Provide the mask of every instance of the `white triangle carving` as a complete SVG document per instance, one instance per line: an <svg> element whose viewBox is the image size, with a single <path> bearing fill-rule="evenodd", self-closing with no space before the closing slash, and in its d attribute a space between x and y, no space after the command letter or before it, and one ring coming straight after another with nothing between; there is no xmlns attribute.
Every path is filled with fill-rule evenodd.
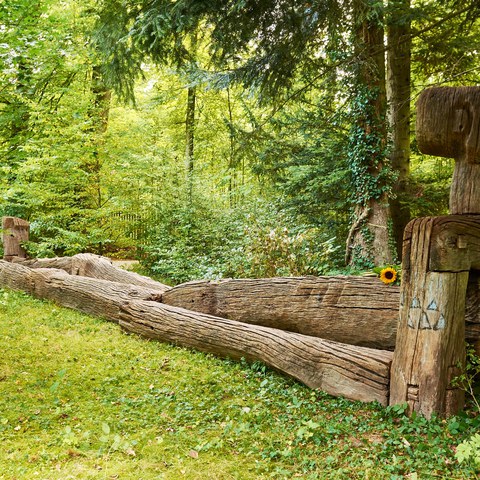
<svg viewBox="0 0 480 480"><path fill-rule="evenodd" d="M446 325L446 321L444 316L442 315L444 314L440 314L439 320L435 326L435 330L441 330L445 329Z"/></svg>
<svg viewBox="0 0 480 480"><path fill-rule="evenodd" d="M432 310L437 311L438 309L438 307L435 300L432 300L429 305L428 304L427 310Z"/></svg>

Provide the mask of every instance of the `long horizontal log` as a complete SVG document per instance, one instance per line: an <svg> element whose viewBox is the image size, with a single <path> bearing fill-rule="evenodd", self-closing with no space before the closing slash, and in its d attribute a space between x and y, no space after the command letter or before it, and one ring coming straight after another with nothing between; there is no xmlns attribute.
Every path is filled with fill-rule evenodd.
<svg viewBox="0 0 480 480"><path fill-rule="evenodd" d="M123 303L134 300L161 301L161 292L145 287L98 279L70 275L63 270L50 268L40 268L32 269L23 265L0 261L0 286L5 286L15 290L22 290L37 298L48 299L64 306L78 310L91 315L99 316L118 323L120 307Z"/></svg>
<svg viewBox="0 0 480 480"><path fill-rule="evenodd" d="M68 274L107 280L121 283L141 286L157 290L159 292L164 292L172 288L145 276L115 267L108 258L88 253L74 255L71 257L63 257L39 259L28 259L30 260L15 259L14 262L32 268L53 268L65 270Z"/></svg>
<svg viewBox="0 0 480 480"><path fill-rule="evenodd" d="M244 358L251 361L259 360L313 388L321 389L333 395L340 395L354 400L377 401L384 405L388 403L389 373L392 356L391 352L347 345L271 328L247 324L158 303L158 291L120 283L71 275L61 270L49 269L31 269L23 265L0 261L0 285L18 289L24 289L35 296L56 301L58 304L117 321L127 330L148 337L185 346L235 359Z"/></svg>
<svg viewBox="0 0 480 480"><path fill-rule="evenodd" d="M378 278L337 276L332 277L279 278L263 279L242 279L215 281L196 281L179 285L164 293L162 297L163 303L238 321L272 327L354 345L394 350L399 308L399 287L383 285ZM472 274L467 297L466 330L466 337L470 342L480 338L480 303L479 299L480 283L478 277Z"/></svg>
<svg viewBox="0 0 480 480"><path fill-rule="evenodd" d="M388 390L392 352L352 346L281 330L238 322L167 305L142 301L132 301L121 306L120 325L127 330L146 337L190 347L224 357L236 359L244 358L250 361L259 360L279 371L293 377L312 388L320 389L330 394L355 400L370 401L378 401L384 406L388 400Z"/></svg>
<svg viewBox="0 0 480 480"><path fill-rule="evenodd" d="M376 278L350 276L224 280L215 282L209 281L190 282L171 288L142 276L116 268L106 258L88 254L82 254L72 257L63 257L55 259L24 260L21 264L35 268L52 267L61 268L70 273L77 274L146 287L161 293L163 303L242 322L271 327L349 344L389 350L394 350L398 317L399 287L384 285ZM473 343L480 339L480 275L472 270L467 294L466 319L466 339Z"/></svg>

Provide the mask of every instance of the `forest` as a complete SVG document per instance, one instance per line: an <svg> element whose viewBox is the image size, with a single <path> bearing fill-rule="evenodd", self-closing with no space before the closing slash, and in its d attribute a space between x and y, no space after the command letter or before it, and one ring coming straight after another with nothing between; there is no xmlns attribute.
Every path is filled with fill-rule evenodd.
<svg viewBox="0 0 480 480"><path fill-rule="evenodd" d="M20 217L31 222L30 256L46 257L91 252L115 258L138 258L149 272L172 284L194 279L288 276L360 271L400 263L403 229L411 218L446 213L454 160L423 155L417 149L415 135L415 100L427 86L479 84L480 6L476 0L349 0L208 0L62 0L4 0L0 5L0 194L0 215Z"/></svg>

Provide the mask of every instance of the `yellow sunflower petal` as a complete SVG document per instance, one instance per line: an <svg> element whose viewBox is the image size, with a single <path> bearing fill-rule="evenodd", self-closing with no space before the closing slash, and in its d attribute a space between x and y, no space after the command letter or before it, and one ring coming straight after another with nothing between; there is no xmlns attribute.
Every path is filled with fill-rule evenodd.
<svg viewBox="0 0 480 480"><path fill-rule="evenodd" d="M394 283L395 282L397 278L397 274L396 270L390 267L387 267L380 271L380 279L383 283L388 284Z"/></svg>

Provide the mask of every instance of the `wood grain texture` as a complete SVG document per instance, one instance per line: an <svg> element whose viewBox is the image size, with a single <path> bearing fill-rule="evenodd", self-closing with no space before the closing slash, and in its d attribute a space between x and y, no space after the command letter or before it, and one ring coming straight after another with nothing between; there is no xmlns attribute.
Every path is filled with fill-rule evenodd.
<svg viewBox="0 0 480 480"><path fill-rule="evenodd" d="M391 352L352 346L271 328L242 323L167 305L136 301L123 304L120 319L120 325L127 330L146 337L190 347L224 357L236 359L244 358L250 361L261 361L277 370L295 378L310 387L320 389L330 394L356 400L369 401L377 401L384 405L388 404L388 389L390 372Z"/></svg>
<svg viewBox="0 0 480 480"><path fill-rule="evenodd" d="M24 288L33 295L54 301L61 305L119 322L123 328L150 338L173 343L236 359L245 358L252 361L259 360L313 388L319 388L333 395L340 395L354 400L377 401L384 405L388 403L391 352L347 345L271 328L247 324L158 303L159 292L143 287L67 274L64 270L49 269L31 269L23 265L0 261L0 284L18 289Z"/></svg>
<svg viewBox="0 0 480 480"><path fill-rule="evenodd" d="M463 390L451 388L450 382L461 370L456 367L465 363L464 341L465 337L465 300L469 275L469 271L453 272L429 272L431 245L436 244L435 229L437 218L422 218L415 220L408 225L404 239L404 249L403 278L400 301L400 315L396 347L392 364L390 401L391 405L407 402L411 411L416 411L429 418L432 414L453 415L463 408Z"/></svg>
<svg viewBox="0 0 480 480"><path fill-rule="evenodd" d="M417 102L417 114L416 135L419 148L421 152L431 155L455 158L455 166L450 195L450 213L455 214L480 214L480 148L480 87L432 87L422 92Z"/></svg>
<svg viewBox="0 0 480 480"><path fill-rule="evenodd" d="M32 295L35 287L34 280L32 277L32 270L29 268L20 264L12 263L4 260L0 260L0 287L7 287L14 290L24 291Z"/></svg>
<svg viewBox="0 0 480 480"><path fill-rule="evenodd" d="M480 270L480 215L448 215L444 216L432 217L432 236L433 240L428 247L429 262L428 267L429 271L447 271L456 272L473 270Z"/></svg>
<svg viewBox="0 0 480 480"><path fill-rule="evenodd" d="M56 257L52 258L39 258L27 259L17 258L12 260L12 263L20 264L27 267L34 269L41 268L49 268L60 269L70 274L72 273L72 267L73 257Z"/></svg>
<svg viewBox="0 0 480 480"><path fill-rule="evenodd" d="M155 301L161 301L161 293L157 290L139 286L85 277L68 275L64 270L49 268L40 268L32 269L24 265L2 261L0 261L0 286L5 286L12 289L24 291L35 297L51 300L61 305L81 311L85 313L105 318L118 323L120 304L133 299Z"/></svg>
<svg viewBox="0 0 480 480"><path fill-rule="evenodd" d="M395 347L400 297L400 287L383 285L378 278L336 276L338 277L311 277L225 280L219 281L196 281L179 285L164 293L162 297L163 303L242 322L272 327L349 344L391 350ZM472 281L467 298L466 335L467 340L473 342L480 338L480 283Z"/></svg>
<svg viewBox="0 0 480 480"><path fill-rule="evenodd" d="M383 286L378 279L359 277L309 277L305 278L281 278L249 280L227 280L218 282L200 281L183 284L163 293L156 288L143 287L145 292L155 292L157 300L167 304L247 323L271 327L349 344L389 350L394 349L398 322L399 286ZM34 272L27 266L31 260L24 263L9 263L0 261L0 285L34 294L31 285ZM480 279L472 274L468 289L466 313L466 339L473 343L480 340ZM45 261L34 261L35 270L51 264L67 266L65 259L40 259Z"/></svg>
<svg viewBox="0 0 480 480"><path fill-rule="evenodd" d="M16 217L2 217L2 239L4 254L4 260L10 261L15 258L27 258L26 250L22 247L22 243L29 241L29 223L26 221Z"/></svg>
<svg viewBox="0 0 480 480"><path fill-rule="evenodd" d="M385 349L394 349L399 295L398 287L383 285L378 278L360 277L339 277L280 278L225 280L217 282L207 281L191 282L174 287L163 295L163 302L167 304L243 322L272 327L350 344Z"/></svg>
<svg viewBox="0 0 480 480"><path fill-rule="evenodd" d="M153 289L159 292L164 292L172 288L145 276L115 267L108 258L97 255L86 253L75 255L71 257L60 257L56 258L23 260L19 259L15 261L31 268L55 268L64 270L69 274L106 280L121 283L135 285Z"/></svg>

